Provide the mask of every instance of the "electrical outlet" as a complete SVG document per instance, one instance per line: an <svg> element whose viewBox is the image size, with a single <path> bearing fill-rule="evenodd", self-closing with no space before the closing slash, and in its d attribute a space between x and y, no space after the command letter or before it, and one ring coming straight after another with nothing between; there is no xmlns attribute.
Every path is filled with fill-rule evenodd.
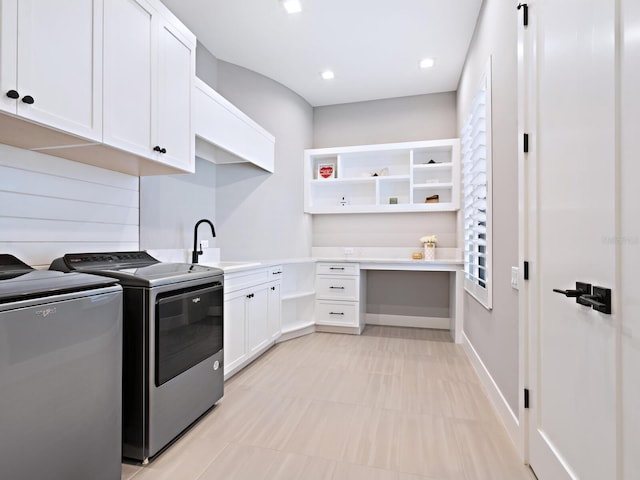
<svg viewBox="0 0 640 480"><path fill-rule="evenodd" d="M200 245L202 249L207 248L209 247L209 243L208 240L201 240Z"/></svg>
<svg viewBox="0 0 640 480"><path fill-rule="evenodd" d="M511 270L511 287L516 290L519 290L519 267L512 267Z"/></svg>
<svg viewBox="0 0 640 480"><path fill-rule="evenodd" d="M352 247L345 247L344 250L344 255L353 255L354 253L354 248Z"/></svg>

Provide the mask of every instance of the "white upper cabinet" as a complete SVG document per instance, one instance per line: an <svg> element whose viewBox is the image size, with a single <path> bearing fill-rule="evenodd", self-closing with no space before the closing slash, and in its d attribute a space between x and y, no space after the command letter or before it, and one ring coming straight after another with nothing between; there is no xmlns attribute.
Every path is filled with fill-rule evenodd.
<svg viewBox="0 0 640 480"><path fill-rule="evenodd" d="M315 149L305 150L305 212L314 214L331 213L406 212L419 211L454 211L459 209L460 198L460 147L458 139L440 140Z"/></svg>
<svg viewBox="0 0 640 480"><path fill-rule="evenodd" d="M217 163L230 163L249 162L271 173L275 172L275 137L201 80L196 78L194 94L194 117L196 141L196 156Z"/></svg>
<svg viewBox="0 0 640 480"><path fill-rule="evenodd" d="M170 23L164 22L160 25L159 38L158 86L157 145L161 146L164 161L186 170L194 171L195 159L195 141L192 114L192 99L195 76L195 36L191 41Z"/></svg>
<svg viewBox="0 0 640 480"><path fill-rule="evenodd" d="M102 136L102 0L66 0L62 2L47 0L0 0L0 110L42 124L91 140L100 141ZM48 146L48 142L59 142L54 138L42 138L39 145L35 139L36 147ZM64 144L83 143L70 138Z"/></svg>
<svg viewBox="0 0 640 480"><path fill-rule="evenodd" d="M142 0L109 0L105 5L104 36L105 40L104 53L105 74L104 83L104 143L185 171L194 172L194 139L191 109L193 84L195 76L195 38L161 3Z"/></svg>

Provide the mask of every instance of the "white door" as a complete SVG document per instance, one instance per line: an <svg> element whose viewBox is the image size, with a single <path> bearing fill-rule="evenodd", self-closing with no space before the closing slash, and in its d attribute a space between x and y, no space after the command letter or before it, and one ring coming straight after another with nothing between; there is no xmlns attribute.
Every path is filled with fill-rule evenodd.
<svg viewBox="0 0 640 480"><path fill-rule="evenodd" d="M13 0L17 5L17 76L14 89L21 95L16 101L17 115L90 139L102 141L102 0L66 0L62 2L53 2L49 0Z"/></svg>
<svg viewBox="0 0 640 480"><path fill-rule="evenodd" d="M616 3L609 0L560 1L554 0L529 1L528 44L524 51L530 89L527 108L531 150L526 160L531 194L528 205L529 224L527 256L531 263L531 276L528 285L530 297L530 361L529 365L530 409L529 425L530 463L540 480L613 480L618 478L618 341L617 322L621 315L616 303L620 290L617 274L617 161L616 54L615 37ZM614 300L613 314L601 313L553 290L575 290L577 281L612 289Z"/></svg>

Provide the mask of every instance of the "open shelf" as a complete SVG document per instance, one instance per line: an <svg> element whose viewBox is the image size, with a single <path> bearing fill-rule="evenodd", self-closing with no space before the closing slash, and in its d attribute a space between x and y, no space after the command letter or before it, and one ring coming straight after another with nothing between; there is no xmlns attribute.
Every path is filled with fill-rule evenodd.
<svg viewBox="0 0 640 480"><path fill-rule="evenodd" d="M444 140L315 149L305 150L305 212L314 214L329 213L359 213L457 210L459 206L459 139ZM320 173L321 166L328 165L330 174L324 179ZM438 195L438 203L425 203L425 198L434 195Z"/></svg>

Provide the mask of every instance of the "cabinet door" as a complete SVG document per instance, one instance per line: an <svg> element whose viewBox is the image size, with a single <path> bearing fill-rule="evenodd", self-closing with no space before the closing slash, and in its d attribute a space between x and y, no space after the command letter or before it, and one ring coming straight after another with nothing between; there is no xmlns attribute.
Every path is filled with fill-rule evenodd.
<svg viewBox="0 0 640 480"><path fill-rule="evenodd" d="M268 328L270 340L273 341L279 337L281 333L281 287L280 283L273 283L268 288Z"/></svg>
<svg viewBox="0 0 640 480"><path fill-rule="evenodd" d="M18 115L58 129L100 142L102 135L102 0L66 0L62 2L53 2L49 0L21 0L15 10L17 14L17 36L16 40L17 56L16 76L14 88L20 95L15 101Z"/></svg>
<svg viewBox="0 0 640 480"><path fill-rule="evenodd" d="M247 299L247 327L248 351L250 355L255 353L268 344L270 340L270 336L268 326L268 288L264 285L253 288Z"/></svg>
<svg viewBox="0 0 640 480"><path fill-rule="evenodd" d="M246 348L246 295L242 292L237 292L233 295L225 296L224 307L224 369L225 375L245 360L247 351Z"/></svg>
<svg viewBox="0 0 640 480"><path fill-rule="evenodd" d="M195 75L195 51L172 26L166 23L161 23L158 33L158 70L157 74L158 86L157 145L166 151L161 157L163 162L188 170L193 170L195 142L193 131L191 110L193 82Z"/></svg>
<svg viewBox="0 0 640 480"><path fill-rule="evenodd" d="M109 0L104 4L104 142L112 146L149 158L155 158L156 154L152 149L152 118L155 112L152 111L152 57L154 49L156 33L153 22L153 8L144 0Z"/></svg>
<svg viewBox="0 0 640 480"><path fill-rule="evenodd" d="M9 92L13 90L17 91L17 0L0 0L0 110L15 114L17 109L17 104L16 99L10 98Z"/></svg>

